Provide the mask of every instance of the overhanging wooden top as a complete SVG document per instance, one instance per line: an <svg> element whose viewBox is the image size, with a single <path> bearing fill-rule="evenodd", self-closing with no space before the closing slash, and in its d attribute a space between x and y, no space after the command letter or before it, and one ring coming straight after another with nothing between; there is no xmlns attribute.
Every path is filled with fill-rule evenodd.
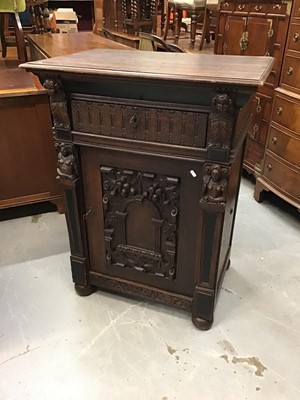
<svg viewBox="0 0 300 400"><path fill-rule="evenodd" d="M185 81L244 85L249 86L258 86L263 85L271 70L275 59L271 57L239 56L219 55L202 55L182 53L170 53L137 51L102 49L95 49L78 53L31 62L19 65L27 70L61 72L132 78L131 77L152 79Z"/></svg>

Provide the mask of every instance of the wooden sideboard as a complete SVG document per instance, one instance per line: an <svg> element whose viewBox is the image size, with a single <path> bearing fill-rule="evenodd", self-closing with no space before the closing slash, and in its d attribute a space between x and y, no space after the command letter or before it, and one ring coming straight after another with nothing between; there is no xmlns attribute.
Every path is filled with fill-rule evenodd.
<svg viewBox="0 0 300 400"><path fill-rule="evenodd" d="M0 80L0 150L1 154L0 161L0 209L40 202L49 201L55 203L59 211L63 212L63 205L61 191L56 178L56 154L53 144L52 127L48 95L35 76L27 73L17 68L1 69Z"/></svg>
<svg viewBox="0 0 300 400"><path fill-rule="evenodd" d="M257 180L255 188L255 199L262 202L263 196L263 191L271 191L300 210L300 0L295 0L293 4L291 19L279 87L275 91L271 120L263 166L262 174Z"/></svg>
<svg viewBox="0 0 300 400"><path fill-rule="evenodd" d="M272 103L274 95L274 89L278 86L282 64L289 19L289 6L290 2L285 2L268 0L262 1L236 0L230 0L220 2L220 11L214 53L219 54L257 56L271 56L275 58L275 63L272 71L267 81L253 96L251 102L252 103L251 110L253 117L252 123L249 127L244 162L244 167L249 173L259 175L262 171L262 162L264 155L271 114Z"/></svg>
<svg viewBox="0 0 300 400"><path fill-rule="evenodd" d="M58 150L58 176L63 187L70 242L72 275L77 293L88 296L95 287L152 300L191 311L193 323L200 329L208 329L212 324L215 304L229 261L238 195L245 137L250 116L247 105L252 94L263 84L272 68L273 59L268 57L242 57L150 52L103 50L93 50L75 54L23 64L24 68L37 74L49 93Z"/></svg>

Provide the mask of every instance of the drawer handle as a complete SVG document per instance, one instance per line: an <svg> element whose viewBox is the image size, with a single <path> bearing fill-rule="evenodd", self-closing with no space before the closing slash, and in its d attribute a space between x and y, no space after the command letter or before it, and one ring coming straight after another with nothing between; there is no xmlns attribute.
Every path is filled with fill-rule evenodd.
<svg viewBox="0 0 300 400"><path fill-rule="evenodd" d="M274 136L272 138L272 143L275 145L277 143L278 139Z"/></svg>
<svg viewBox="0 0 300 400"><path fill-rule="evenodd" d="M293 68L291 67L290 66L287 70L287 74L290 75L292 75L293 71Z"/></svg>
<svg viewBox="0 0 300 400"><path fill-rule="evenodd" d="M131 124L133 128L136 129L138 124L138 120L136 115L133 115L130 120L130 126Z"/></svg>
<svg viewBox="0 0 300 400"><path fill-rule="evenodd" d="M278 115L281 115L283 111L283 108L282 107L278 107L276 111L277 116Z"/></svg>
<svg viewBox="0 0 300 400"><path fill-rule="evenodd" d="M269 163L267 166L267 170L270 171L272 171L272 167Z"/></svg>
<svg viewBox="0 0 300 400"><path fill-rule="evenodd" d="M299 40L299 33L295 33L293 36L293 41L296 42Z"/></svg>
<svg viewBox="0 0 300 400"><path fill-rule="evenodd" d="M257 5L254 7L255 11L259 11L262 10L262 5Z"/></svg>
<svg viewBox="0 0 300 400"><path fill-rule="evenodd" d="M245 5L239 4L238 6L238 10L243 11L245 9Z"/></svg>

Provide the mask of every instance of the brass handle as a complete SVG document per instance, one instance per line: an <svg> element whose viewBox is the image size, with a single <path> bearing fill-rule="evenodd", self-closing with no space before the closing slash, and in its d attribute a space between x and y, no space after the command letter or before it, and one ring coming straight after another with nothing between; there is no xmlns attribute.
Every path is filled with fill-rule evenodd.
<svg viewBox="0 0 300 400"><path fill-rule="evenodd" d="M254 7L255 11L260 11L262 9L262 5L258 6L260 5L257 5Z"/></svg>
<svg viewBox="0 0 300 400"><path fill-rule="evenodd" d="M287 74L290 75L292 75L293 71L293 68L291 67L290 66L287 70Z"/></svg>
<svg viewBox="0 0 300 400"><path fill-rule="evenodd" d="M274 136L273 135L272 142L274 145L277 143L278 139Z"/></svg>
<svg viewBox="0 0 300 400"><path fill-rule="evenodd" d="M267 170L270 171L272 170L272 167L269 163L267 166Z"/></svg>
<svg viewBox="0 0 300 400"><path fill-rule="evenodd" d="M244 32L243 33L239 43L240 45L240 49L241 51L245 51L247 48L249 43L248 36L248 32L246 31Z"/></svg>
<svg viewBox="0 0 300 400"><path fill-rule="evenodd" d="M245 5L243 4L244 5L240 4L238 6L238 10L243 11L245 9Z"/></svg>
<svg viewBox="0 0 300 400"><path fill-rule="evenodd" d="M299 35L300 37L299 33L295 33L293 36L293 41L296 42L299 40Z"/></svg>
<svg viewBox="0 0 300 400"><path fill-rule="evenodd" d="M277 115L281 115L283 111L283 108L282 107L278 107L276 113Z"/></svg>
<svg viewBox="0 0 300 400"><path fill-rule="evenodd" d="M253 138L255 141L256 137L256 133L257 133L259 128L258 124L254 124L253 128L253 132L250 136L252 140Z"/></svg>

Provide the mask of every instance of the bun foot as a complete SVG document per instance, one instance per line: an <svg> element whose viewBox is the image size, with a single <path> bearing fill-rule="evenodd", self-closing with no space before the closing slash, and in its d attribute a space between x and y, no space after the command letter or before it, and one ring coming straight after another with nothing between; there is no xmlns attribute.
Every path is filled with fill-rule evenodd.
<svg viewBox="0 0 300 400"><path fill-rule="evenodd" d="M192 321L195 327L201 330L209 330L211 327L213 323L213 320L210 321L206 320L196 317L192 317Z"/></svg>
<svg viewBox="0 0 300 400"><path fill-rule="evenodd" d="M91 294L95 291L95 288L93 286L89 285L86 286L77 284L75 283L74 287L78 295L83 296L87 296Z"/></svg>

